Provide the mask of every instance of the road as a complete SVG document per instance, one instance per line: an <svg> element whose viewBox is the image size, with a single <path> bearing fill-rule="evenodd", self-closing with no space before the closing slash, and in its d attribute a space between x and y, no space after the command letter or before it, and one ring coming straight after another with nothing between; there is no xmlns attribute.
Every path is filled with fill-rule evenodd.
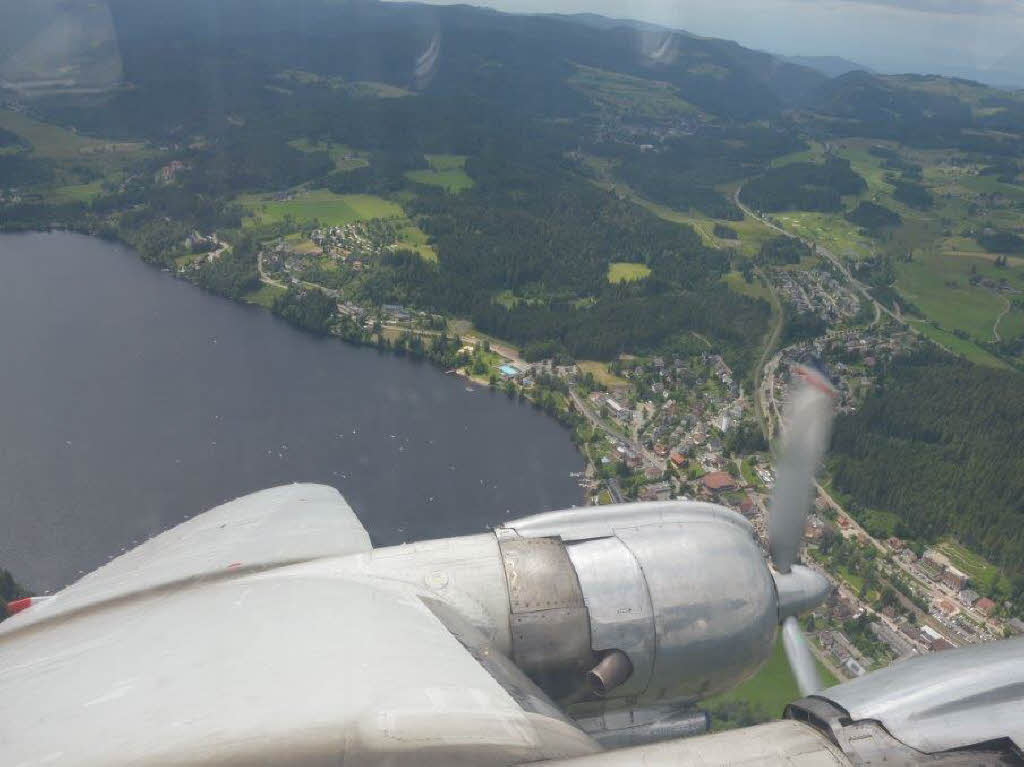
<svg viewBox="0 0 1024 767"><path fill-rule="evenodd" d="M653 468L664 469L664 461L652 452L648 451L640 444L624 435L610 428L599 416L594 413L587 403L574 389L570 388L569 395L573 403L591 424L605 433L615 442L626 442L643 460L646 468Z"/></svg>
<svg viewBox="0 0 1024 767"><path fill-rule="evenodd" d="M1011 307L1011 303L1005 296L1001 296L1002 300L1006 303L1003 309L997 317L993 325L993 335L996 342L1001 342L1002 339L998 331L998 326L1002 319L1009 311Z"/></svg>
<svg viewBox="0 0 1024 767"><path fill-rule="evenodd" d="M769 288L775 321L772 329L768 335L763 352L757 364L755 375L754 402L762 422L762 428L766 441L771 439L771 413L765 411L762 399L762 389L763 375L768 357L778 344L783 328L784 318L781 303L771 281L764 277L765 283Z"/></svg>

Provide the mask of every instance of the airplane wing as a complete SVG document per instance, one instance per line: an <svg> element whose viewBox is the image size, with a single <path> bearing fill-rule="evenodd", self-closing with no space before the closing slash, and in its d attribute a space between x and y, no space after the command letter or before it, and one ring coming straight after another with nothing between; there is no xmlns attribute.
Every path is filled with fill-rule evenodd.
<svg viewBox="0 0 1024 767"><path fill-rule="evenodd" d="M514 763L598 752L601 748L575 726L543 709L557 710L511 663L481 663L491 652L486 647L469 649L411 587L395 584L377 585L338 577L329 567L313 563L141 594L66 616L54 629L0 634L0 752L6 765L273 764L313 765ZM524 708L524 689L540 706Z"/></svg>
<svg viewBox="0 0 1024 767"><path fill-rule="evenodd" d="M158 536L0 626L0 762L14 765L239 764L446 764L476 762L506 764L595 753L601 748L573 724L503 653L423 585L367 576L357 567L344 567L356 555L371 557L369 537L337 491L320 486L294 485L260 492L218 507Z"/></svg>
<svg viewBox="0 0 1024 767"><path fill-rule="evenodd" d="M335 488L323 485L294 484L263 490L239 498L201 514L145 542L89 574L1 628L1 632L101 603L156 589L175 587L193 579L214 578L332 556L358 553L371 550L370 537L346 501Z"/></svg>

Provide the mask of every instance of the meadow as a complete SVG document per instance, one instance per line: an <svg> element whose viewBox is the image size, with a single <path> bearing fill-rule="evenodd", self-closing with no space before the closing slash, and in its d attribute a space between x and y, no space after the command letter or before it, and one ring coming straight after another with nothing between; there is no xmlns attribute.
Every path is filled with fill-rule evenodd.
<svg viewBox="0 0 1024 767"><path fill-rule="evenodd" d="M612 283L628 282L643 279L647 277L651 274L651 270L646 265L642 264L622 262L614 262L609 265L608 276L608 281Z"/></svg>
<svg viewBox="0 0 1024 767"><path fill-rule="evenodd" d="M467 157L463 155L427 154L425 157L430 167L426 169L407 171L404 176L415 183L444 188L451 193L457 193L472 187L474 183L464 170Z"/></svg>
<svg viewBox="0 0 1024 767"><path fill-rule="evenodd" d="M303 223L317 221L326 226L341 226L352 222L380 218L405 218L404 210L397 204L374 195L362 194L351 194L341 195L325 190L296 191L291 199L275 200L272 195L260 194L242 194L235 200L250 212L250 216L246 221L250 224L260 220L264 223L273 223L283 220L288 215Z"/></svg>

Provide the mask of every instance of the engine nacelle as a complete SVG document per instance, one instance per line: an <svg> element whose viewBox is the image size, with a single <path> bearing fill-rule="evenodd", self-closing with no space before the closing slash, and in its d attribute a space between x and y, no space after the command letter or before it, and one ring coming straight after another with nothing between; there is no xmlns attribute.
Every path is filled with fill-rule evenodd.
<svg viewBox="0 0 1024 767"><path fill-rule="evenodd" d="M543 514L511 522L497 531L509 588L512 659L564 703L627 698L629 703L699 699L731 687L753 673L771 653L780 616L775 583L749 524L739 515L717 505L697 503L668 503L612 506ZM591 668L589 694L565 685L566 675L581 682Z"/></svg>

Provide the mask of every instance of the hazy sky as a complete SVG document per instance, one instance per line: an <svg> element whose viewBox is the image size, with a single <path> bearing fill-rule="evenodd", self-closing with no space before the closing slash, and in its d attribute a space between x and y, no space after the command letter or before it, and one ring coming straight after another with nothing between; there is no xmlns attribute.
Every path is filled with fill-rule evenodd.
<svg viewBox="0 0 1024 767"><path fill-rule="evenodd" d="M616 18L632 18L655 22L699 34L735 40L747 46L792 55L839 55L883 71L967 74L988 70L1004 72L1024 84L1024 0L629 0L469 0L473 4L515 12L592 12Z"/></svg>

